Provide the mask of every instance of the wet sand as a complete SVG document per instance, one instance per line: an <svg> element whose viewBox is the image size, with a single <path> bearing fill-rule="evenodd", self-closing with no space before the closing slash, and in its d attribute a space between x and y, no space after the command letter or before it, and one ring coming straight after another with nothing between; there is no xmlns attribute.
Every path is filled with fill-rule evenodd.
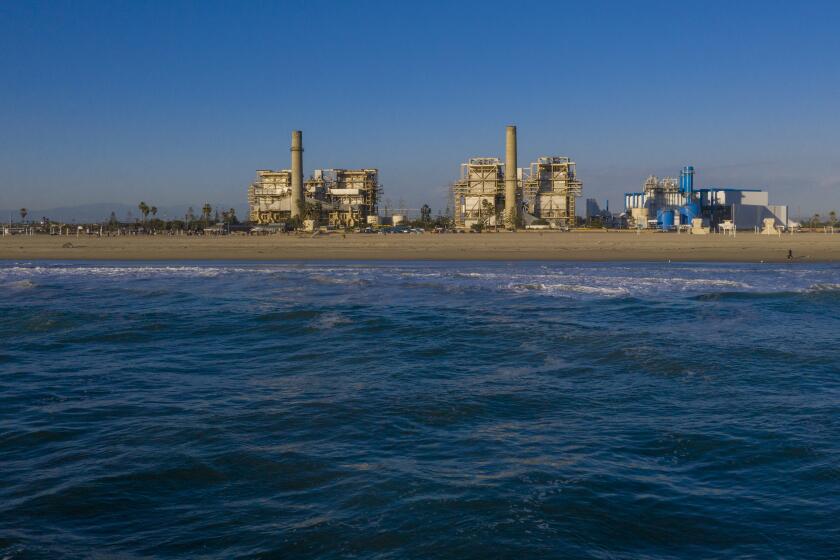
<svg viewBox="0 0 840 560"><path fill-rule="evenodd" d="M815 262L840 262L840 234L802 233L774 237L741 232L737 236L618 232L522 232L518 233L454 234L321 234L314 237L310 234L251 236L236 235L217 237L167 236L120 236L116 237L74 236L0 236L0 260L129 260L133 261L204 260L547 260L590 261L680 261L787 262L788 249L792 249L796 261Z"/></svg>

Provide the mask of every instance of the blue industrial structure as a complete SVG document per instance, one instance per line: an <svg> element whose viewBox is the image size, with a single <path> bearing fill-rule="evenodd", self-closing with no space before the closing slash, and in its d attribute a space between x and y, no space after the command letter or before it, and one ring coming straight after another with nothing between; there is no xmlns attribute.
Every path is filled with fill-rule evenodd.
<svg viewBox="0 0 840 560"><path fill-rule="evenodd" d="M677 226L691 224L691 220L700 216L700 201L698 195L694 189L694 178L695 172L693 166L685 166L681 171L678 181L671 177L660 178L652 176L646 180L644 192L625 193L625 205L628 210L637 209L632 217L634 221L641 222L644 227L652 225L667 231L673 229Z"/></svg>
<svg viewBox="0 0 840 560"><path fill-rule="evenodd" d="M687 166L682 169L680 176L680 191L686 194L690 194L693 193L694 187L694 166Z"/></svg>
<svg viewBox="0 0 840 560"><path fill-rule="evenodd" d="M654 227L668 231L680 226L690 226L695 219L701 218L705 226L715 226L726 220L736 221L740 209L741 220L738 226L757 227L762 225L762 220L769 217L775 217L778 226L788 227L787 206L769 206L767 192L758 190L725 188L695 189L694 179L695 171L694 166L686 166L681 169L679 178L650 176L645 182L644 191L625 193L625 205L630 221L638 227Z"/></svg>

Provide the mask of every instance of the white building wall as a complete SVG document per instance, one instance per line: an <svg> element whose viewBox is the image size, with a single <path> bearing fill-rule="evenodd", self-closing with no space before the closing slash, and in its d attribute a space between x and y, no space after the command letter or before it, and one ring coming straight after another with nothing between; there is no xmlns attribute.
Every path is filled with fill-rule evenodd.
<svg viewBox="0 0 840 560"><path fill-rule="evenodd" d="M746 230L763 227L763 222L765 218L774 218L776 227L788 227L788 206L774 205L773 206L761 205L733 204L732 207L734 214L734 222L737 228Z"/></svg>
<svg viewBox="0 0 840 560"><path fill-rule="evenodd" d="M769 194L765 191L741 191L741 198L740 203L747 205L760 205L767 206L769 203Z"/></svg>

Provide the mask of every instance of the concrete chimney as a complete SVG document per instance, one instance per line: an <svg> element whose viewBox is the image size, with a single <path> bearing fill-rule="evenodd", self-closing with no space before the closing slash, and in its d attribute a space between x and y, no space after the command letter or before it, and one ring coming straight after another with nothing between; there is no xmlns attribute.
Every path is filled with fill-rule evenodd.
<svg viewBox="0 0 840 560"><path fill-rule="evenodd" d="M303 174L302 157L303 150L302 143L302 131L292 131L291 150L291 219L298 218L303 219L304 213Z"/></svg>
<svg viewBox="0 0 840 560"><path fill-rule="evenodd" d="M512 230L516 229L518 215L516 199L517 183L517 137L516 126L511 125L506 128L506 150L505 173L505 207L504 211L505 223L506 228Z"/></svg>

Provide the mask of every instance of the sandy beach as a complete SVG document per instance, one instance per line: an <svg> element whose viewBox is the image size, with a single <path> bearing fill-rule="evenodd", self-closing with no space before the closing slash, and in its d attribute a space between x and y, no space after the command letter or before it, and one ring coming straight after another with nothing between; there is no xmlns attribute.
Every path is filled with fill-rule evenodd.
<svg viewBox="0 0 840 560"><path fill-rule="evenodd" d="M310 234L204 237L176 236L130 236L108 237L82 236L0 236L0 259L7 260L367 260L557 260L580 261L689 261L774 262L787 261L788 250L792 250L795 260L809 262L840 262L840 235L805 233L771 236L742 233L734 237L719 235L696 236L684 234L613 232L523 232L519 233L452 234L323 234L314 236Z"/></svg>

